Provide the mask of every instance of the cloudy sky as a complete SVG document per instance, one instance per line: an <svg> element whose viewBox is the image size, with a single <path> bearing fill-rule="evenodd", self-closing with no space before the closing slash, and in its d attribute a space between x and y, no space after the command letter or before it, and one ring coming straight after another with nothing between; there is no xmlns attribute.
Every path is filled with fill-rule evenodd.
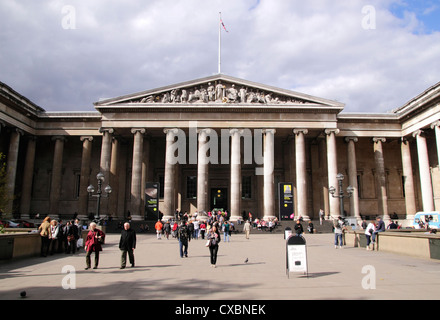
<svg viewBox="0 0 440 320"><path fill-rule="evenodd" d="M222 73L252 81L339 101L347 104L343 112L387 112L403 104L440 80L440 4L438 0L422 1L402 0L125 0L0 0L0 81L5 83L47 111L94 111L93 103L102 98L110 98L216 74L218 70L218 47L219 11L227 31L222 30Z"/></svg>

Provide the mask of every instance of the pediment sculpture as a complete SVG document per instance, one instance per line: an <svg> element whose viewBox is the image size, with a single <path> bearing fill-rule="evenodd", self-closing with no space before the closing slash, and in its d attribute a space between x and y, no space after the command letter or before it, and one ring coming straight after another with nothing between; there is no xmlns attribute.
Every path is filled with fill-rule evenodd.
<svg viewBox="0 0 440 320"><path fill-rule="evenodd" d="M165 104L169 103L174 104L183 103L181 104L194 103L198 104L221 103L236 103L259 104L300 104L309 103L306 100L277 93L259 88L244 85L240 85L218 80L220 81L210 82L194 86L175 88L166 91L150 93L143 97L134 100L130 100L130 103L160 103Z"/></svg>

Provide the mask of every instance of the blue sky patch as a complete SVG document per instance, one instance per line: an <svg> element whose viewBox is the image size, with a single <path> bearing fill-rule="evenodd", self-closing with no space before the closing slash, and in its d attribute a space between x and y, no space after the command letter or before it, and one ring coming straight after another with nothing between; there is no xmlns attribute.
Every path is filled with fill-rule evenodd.
<svg viewBox="0 0 440 320"><path fill-rule="evenodd" d="M414 30L416 34L417 33L431 34L435 32L440 32L440 1L436 0L429 0L425 1L415 0L403 0L398 3L393 3L390 8L390 12L395 16L400 19L405 19L409 14L414 14L420 24L418 28Z"/></svg>

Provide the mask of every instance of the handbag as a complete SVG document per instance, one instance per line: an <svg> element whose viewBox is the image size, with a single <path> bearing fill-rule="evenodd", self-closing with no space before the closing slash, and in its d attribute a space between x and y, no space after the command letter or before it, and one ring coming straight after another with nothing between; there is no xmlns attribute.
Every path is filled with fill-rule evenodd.
<svg viewBox="0 0 440 320"><path fill-rule="evenodd" d="M211 246L210 245L210 240L207 240L206 244L204 245L207 247Z"/></svg>

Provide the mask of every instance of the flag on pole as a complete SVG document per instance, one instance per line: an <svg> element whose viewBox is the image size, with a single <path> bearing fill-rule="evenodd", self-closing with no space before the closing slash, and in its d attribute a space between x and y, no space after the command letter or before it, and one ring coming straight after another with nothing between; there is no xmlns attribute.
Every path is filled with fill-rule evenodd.
<svg viewBox="0 0 440 320"><path fill-rule="evenodd" d="M223 25L223 28L227 33L228 31L225 26L220 16L220 20L222 27Z"/></svg>

